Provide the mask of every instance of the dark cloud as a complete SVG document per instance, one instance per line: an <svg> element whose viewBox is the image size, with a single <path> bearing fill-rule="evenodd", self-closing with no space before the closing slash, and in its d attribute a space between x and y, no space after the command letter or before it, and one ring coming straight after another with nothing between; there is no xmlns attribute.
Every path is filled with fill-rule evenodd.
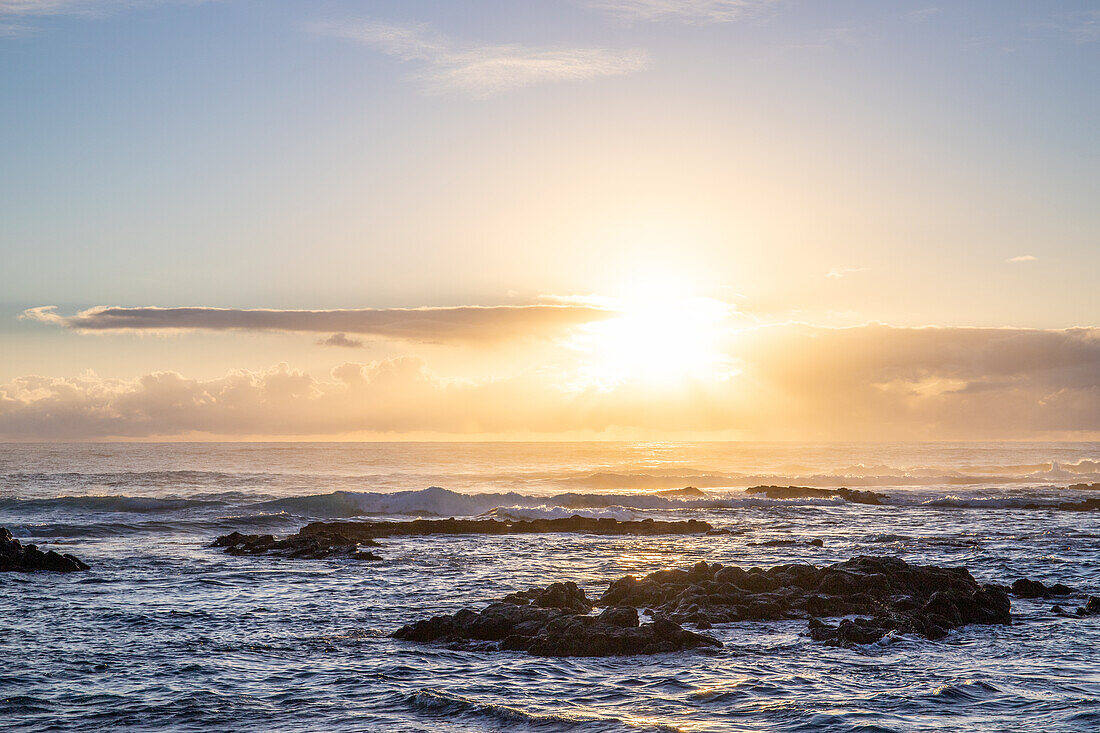
<svg viewBox="0 0 1100 733"><path fill-rule="evenodd" d="M516 306L475 306L369 309L310 310L234 309L204 307L163 308L155 307L98 307L70 316L60 316L51 305L28 309L22 317L49 323L84 332L199 330L241 330L356 334L415 342L485 342L525 336L541 336L572 326L610 317L614 312L590 306L540 304Z"/></svg>
<svg viewBox="0 0 1100 733"><path fill-rule="evenodd" d="M343 333L336 333L326 338L317 340L317 345L351 348L360 348L364 346L364 342L357 339L352 339Z"/></svg>

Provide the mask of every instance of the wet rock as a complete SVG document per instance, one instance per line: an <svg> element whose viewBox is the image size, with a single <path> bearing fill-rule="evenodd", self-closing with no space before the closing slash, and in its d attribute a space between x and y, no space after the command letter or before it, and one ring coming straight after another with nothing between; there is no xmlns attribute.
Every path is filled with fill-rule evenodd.
<svg viewBox="0 0 1100 733"><path fill-rule="evenodd" d="M9 530L0 527L0 571L14 571L27 572L38 571L71 572L88 570L89 566L71 554L63 554L52 550L43 551L33 544L24 545L14 538Z"/></svg>
<svg viewBox="0 0 1100 733"><path fill-rule="evenodd" d="M819 548L824 546L823 540L819 538L812 539L808 543L810 546L819 547Z"/></svg>
<svg viewBox="0 0 1100 733"><path fill-rule="evenodd" d="M393 633L393 638L418 642L443 642L459 648L466 647L521 651L538 656L596 657L664 653L702 647L722 646L718 640L683 629L678 623L658 617L652 623L640 624L636 608L630 607L610 607L595 617L564 608L536 606L533 600L557 594L555 586L574 585L557 583L545 589L536 588L509 596L508 598L533 599L525 605L512 602L495 602L480 611L464 609L453 615L435 617L404 626ZM488 647L477 643L491 642Z"/></svg>
<svg viewBox="0 0 1100 733"><path fill-rule="evenodd" d="M785 619L816 619L820 617L865 616L834 627L819 622L811 629L813 638L843 646L858 638L881 638L889 632L912 633L933 639L942 637L950 629L969 624L1010 624L1010 602L1003 589L979 584L966 569L910 565L897 558L863 556L825 567L798 564L746 569L698 562L690 571L676 570L657 571L639 580L631 575L613 582L598 602L602 605L648 607L676 622L715 623Z"/></svg>
<svg viewBox="0 0 1100 733"><path fill-rule="evenodd" d="M383 558L373 553L360 550L360 546L378 546L373 540L358 541L333 533L308 536L294 535L280 540L269 534L259 535L248 535L235 532L216 538L211 546L225 548L225 553L233 555L267 555L293 559L320 559L334 557L343 557L359 560L379 560Z"/></svg>
<svg viewBox="0 0 1100 733"><path fill-rule="evenodd" d="M706 498L707 494L701 490L692 486L682 488L665 490L655 492L655 495L667 498L688 499L699 499Z"/></svg>
<svg viewBox="0 0 1100 733"><path fill-rule="evenodd" d="M535 588L510 594L504 598L503 602L518 605L532 605L544 608L555 608L585 614L591 611L593 605L576 583L570 581L563 583L554 583L544 588Z"/></svg>
<svg viewBox="0 0 1100 733"><path fill-rule="evenodd" d="M1100 615L1100 597L1096 596L1089 596L1086 606L1080 607L1076 610L1076 616L1085 616Z"/></svg>
<svg viewBox="0 0 1100 733"><path fill-rule="evenodd" d="M1018 598L1033 599L1039 598L1048 599L1075 594L1076 590L1059 582L1047 587L1041 582L1025 578L1021 578L1013 582L1007 591Z"/></svg>
<svg viewBox="0 0 1100 733"><path fill-rule="evenodd" d="M598 617L599 621L615 626L626 628L634 628L640 625L637 609L630 607L611 607L604 610Z"/></svg>
<svg viewBox="0 0 1100 733"><path fill-rule="evenodd" d="M854 503L873 505L880 505L887 498L885 494L864 490L854 490L846 488L821 488L786 486L769 486L752 487L745 490L748 494L760 494L773 499L813 498L828 498L839 497L849 502Z"/></svg>
<svg viewBox="0 0 1100 733"><path fill-rule="evenodd" d="M665 535L704 534L713 529L710 524L698 520L676 521L661 521L650 519L638 521L622 521L611 518L592 518L575 515L569 518L526 520L470 519L455 519L399 521L368 521L314 522L301 529L298 534L302 536L333 534L360 541L375 538L404 535L414 536L433 535L475 534L499 535L566 532L603 535Z"/></svg>

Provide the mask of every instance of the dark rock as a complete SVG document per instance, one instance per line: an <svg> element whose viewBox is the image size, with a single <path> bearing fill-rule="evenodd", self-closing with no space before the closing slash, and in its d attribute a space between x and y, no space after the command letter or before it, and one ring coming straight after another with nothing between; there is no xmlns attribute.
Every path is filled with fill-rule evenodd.
<svg viewBox="0 0 1100 733"><path fill-rule="evenodd" d="M464 609L452 615L435 617L404 626L392 634L397 639L419 642L445 642L460 648L473 646L525 652L537 656L569 656L594 657L662 653L708 646L722 646L716 639L688 631L669 619L657 618L651 623L640 624L636 608L630 607L609 607L596 617L564 607L547 607L536 605L538 599L561 596L563 587L571 598L576 598L574 583L556 583L546 588L534 588L508 597L527 603L495 602L480 611ZM489 647L477 644L491 642Z"/></svg>
<svg viewBox="0 0 1100 733"><path fill-rule="evenodd" d="M810 498L828 498L839 497L850 503L880 505L887 498L885 494L864 490L854 490L846 488L819 488L787 486L757 486L744 490L750 494L762 494L768 498L779 499Z"/></svg>
<svg viewBox="0 0 1100 733"><path fill-rule="evenodd" d="M815 625L814 638L842 645L877 634L876 639L894 630L939 639L950 629L967 624L1010 624L1010 601L1002 589L979 584L965 569L910 565L894 557L859 557L825 567L796 564L746 570L731 566L697 564L691 571L675 570L657 571L640 580L630 575L612 583L598 602L603 605L648 607L674 621L710 624L750 620L803 619L857 615L868 617L839 626Z"/></svg>
<svg viewBox="0 0 1100 733"><path fill-rule="evenodd" d="M38 571L71 572L88 570L89 566L71 554L62 554L52 550L43 551L33 544L24 545L14 538L9 530L0 527L0 571L14 571L27 572Z"/></svg>
<svg viewBox="0 0 1100 733"><path fill-rule="evenodd" d="M1039 598L1046 599L1075 594L1075 589L1060 583L1056 583L1050 586L1046 586L1041 582L1023 578L1013 582L1009 589L1010 594L1020 598L1031 599Z"/></svg>
<svg viewBox="0 0 1100 733"><path fill-rule="evenodd" d="M655 495L666 498L689 499L695 499L706 498L708 494L695 487L689 486L685 488L664 490L655 492Z"/></svg>
<svg viewBox="0 0 1100 733"><path fill-rule="evenodd" d="M334 557L342 557L359 560L379 560L383 558L373 553L361 551L360 546L378 546L373 540L358 541L333 533L308 536L294 535L278 541L273 535L246 535L236 532L222 536L214 540L211 547L224 547L227 554L236 555L267 555L293 559L320 559Z"/></svg>
<svg viewBox="0 0 1100 733"><path fill-rule="evenodd" d="M532 605L544 608L555 608L585 614L591 611L592 604L575 582L570 581L563 583L554 583L544 588L532 588L526 591L518 592L510 594L504 598L502 602L520 605Z"/></svg>
<svg viewBox="0 0 1100 733"><path fill-rule="evenodd" d="M299 536L309 536L334 534L360 541L382 537L404 535L418 536L429 535L480 534L499 535L566 532L605 535L659 535L704 534L713 529L710 524L698 520L676 521L658 521L651 519L639 521L622 521L611 518L592 518L575 515L568 518L527 520L463 519L392 521L368 521L314 522L299 530Z"/></svg>
<svg viewBox="0 0 1100 733"><path fill-rule="evenodd" d="M630 607L609 607L599 614L598 620L604 623L625 628L634 628L640 625L637 609Z"/></svg>
<svg viewBox="0 0 1100 733"><path fill-rule="evenodd" d="M1077 609L1075 615L1082 616L1100 615L1100 597L1096 596L1089 596L1086 605Z"/></svg>
<svg viewBox="0 0 1100 733"><path fill-rule="evenodd" d="M816 538L808 542L809 546L819 547L823 547L824 543L822 539Z"/></svg>

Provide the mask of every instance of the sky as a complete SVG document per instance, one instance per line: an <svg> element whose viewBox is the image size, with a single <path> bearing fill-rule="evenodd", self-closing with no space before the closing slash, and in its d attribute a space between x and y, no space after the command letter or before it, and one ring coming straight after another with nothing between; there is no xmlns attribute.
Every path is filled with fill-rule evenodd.
<svg viewBox="0 0 1100 733"><path fill-rule="evenodd" d="M1100 439L1100 4L1094 1L662 0L277 1L271 0L0 0L0 440L201 439L660 439L839 440Z"/></svg>

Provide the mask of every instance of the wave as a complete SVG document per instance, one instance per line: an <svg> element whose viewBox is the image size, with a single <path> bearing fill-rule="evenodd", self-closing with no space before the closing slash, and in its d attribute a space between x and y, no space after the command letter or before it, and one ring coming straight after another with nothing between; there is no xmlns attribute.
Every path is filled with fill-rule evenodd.
<svg viewBox="0 0 1100 733"><path fill-rule="evenodd" d="M194 522L236 519L243 523L272 521L266 517L297 519L332 519L364 516L425 517L459 517L488 516L511 520L566 517L574 515L634 519L644 512L668 513L787 507L838 507L852 504L937 509L999 509L1085 511L1100 510L1100 483L1055 487L1041 486L1001 489L977 489L959 494L928 489L916 490L902 488L891 491L829 489L799 486L770 486L704 491L692 486L672 491L595 493L570 492L548 495L518 493L463 493L438 487L389 493L342 491L259 500L255 496L234 492L186 497L162 497L121 495L87 495L37 499L0 498L0 518L21 523L32 517L39 523L49 518L67 522L72 514L182 515Z"/></svg>
<svg viewBox="0 0 1100 733"><path fill-rule="evenodd" d="M981 467L988 470L977 472L944 469L939 467L895 468L882 465L867 466L859 464L828 472L808 473L720 473L694 470L629 472L604 472L588 473L562 479L562 483L612 490L656 490L678 485L709 489L726 488L744 488L765 484L778 485L799 484L823 488L857 487L973 486L994 484L1051 483L1070 481L1100 481L1100 461L1083 459L1075 463L1058 463Z"/></svg>
<svg viewBox="0 0 1100 733"><path fill-rule="evenodd" d="M198 508L221 507L228 505L225 501L212 499L188 498L167 498L121 495L85 495L38 499L20 499L6 498L0 499L0 510L37 511L46 511L59 509L92 512L149 513L170 512Z"/></svg>
<svg viewBox="0 0 1100 733"><path fill-rule="evenodd" d="M680 733L680 729L673 726L652 722L638 723L617 718L588 715L532 712L510 705L486 702L440 690L425 688L416 691L407 696L407 702L413 709L436 715L488 718L505 725L510 730L517 728L567 730L579 729L592 730L595 725L601 730L622 729L656 731L663 733Z"/></svg>

